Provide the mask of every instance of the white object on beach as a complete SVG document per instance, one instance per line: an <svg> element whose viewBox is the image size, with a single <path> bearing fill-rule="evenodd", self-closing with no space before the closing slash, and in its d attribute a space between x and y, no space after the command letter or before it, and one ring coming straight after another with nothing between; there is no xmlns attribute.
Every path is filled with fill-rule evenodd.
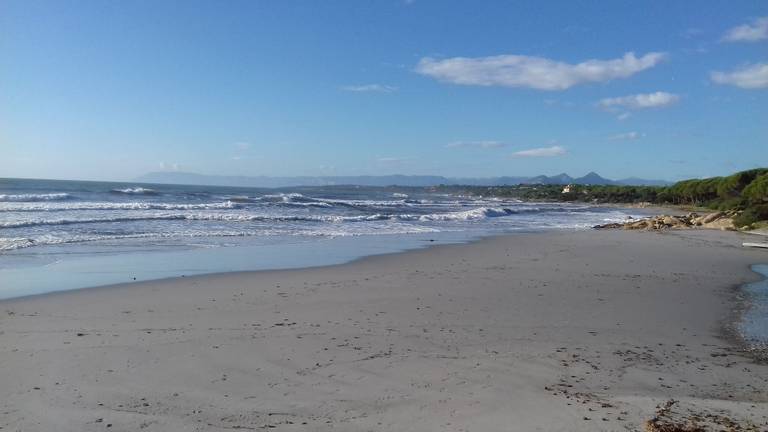
<svg viewBox="0 0 768 432"><path fill-rule="evenodd" d="M751 247L764 248L768 248L768 243L757 243L745 242L744 244L743 242L743 247Z"/></svg>

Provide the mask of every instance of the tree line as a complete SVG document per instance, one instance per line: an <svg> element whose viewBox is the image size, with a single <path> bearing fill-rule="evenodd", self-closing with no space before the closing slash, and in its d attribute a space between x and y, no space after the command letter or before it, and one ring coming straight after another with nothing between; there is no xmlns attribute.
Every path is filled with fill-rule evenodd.
<svg viewBox="0 0 768 432"><path fill-rule="evenodd" d="M727 176L685 180L668 186L574 185L534 185L495 186L491 187L456 186L440 186L432 189L439 192L514 198L526 200L593 202L598 203L648 203L660 205L687 205L718 210L741 210L742 214L736 222L738 226L747 225L762 220L768 220L768 168L760 168L740 172Z"/></svg>

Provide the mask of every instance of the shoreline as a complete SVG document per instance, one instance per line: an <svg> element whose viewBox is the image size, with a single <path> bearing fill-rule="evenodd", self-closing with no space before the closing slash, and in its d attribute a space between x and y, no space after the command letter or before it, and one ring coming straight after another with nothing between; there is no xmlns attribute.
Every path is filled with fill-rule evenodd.
<svg viewBox="0 0 768 432"><path fill-rule="evenodd" d="M450 247L459 247L476 244L499 238L516 237L520 235L553 235L559 232L555 230L546 230L536 231L532 230L508 233L496 233L480 234L463 240L440 243L434 240L420 240L425 244L389 252L376 253L358 256L342 262L294 267L283 267L247 270L223 271L186 275L163 277L155 279L140 280L81 287L61 290L56 290L10 297L0 298L0 306L6 303L10 303L18 300L22 301L93 290L105 290L117 288L126 288L145 284L166 283L175 281L192 280L199 278L212 278L228 276L251 276L256 277L260 274L266 274L276 272L281 272L314 270L352 265L366 260L411 253L421 251ZM595 231L596 227L564 231L567 234Z"/></svg>
<svg viewBox="0 0 768 432"><path fill-rule="evenodd" d="M429 245L421 249L362 257L343 264L296 269L211 274L56 292L0 301L0 365L12 372L0 378L0 399L5 401L0 427L99 431L107 421L118 430L133 430L146 423L153 430L180 430L205 424L206 431L270 426L293 431L298 425L315 430L412 430L469 428L500 431L515 420L518 430L639 430L654 414L656 406L675 398L677 411L686 413L715 412L737 421L768 425L768 392L759 386L768 382L768 365L755 363L728 340L723 321L735 316L739 286L760 279L747 265L767 260L763 252L740 249L741 233L689 230L672 232L591 231L490 236L465 244Z"/></svg>
<svg viewBox="0 0 768 432"><path fill-rule="evenodd" d="M362 263L370 259L384 258L394 256L435 249L460 247L477 244L495 239L515 237L522 235L555 235L562 231L551 229L499 233L491 233L479 234L463 238L462 240L449 240L442 242L432 239L418 239L419 243L411 243L413 247L390 251L356 256L345 261L327 264L308 265L299 267L283 267L246 270L224 271L186 275L164 277L153 279L130 281L43 292L4 298L0 298L0 305L18 300L30 300L72 293L123 288L123 289L144 284L167 283L177 281L230 276L257 277L261 274L267 274L277 272L306 271L340 267ZM562 232L567 234L580 233L593 231L594 227L593 228L571 229Z"/></svg>
<svg viewBox="0 0 768 432"><path fill-rule="evenodd" d="M458 245L471 243L497 234L475 234L450 232L398 235L390 235L385 242L377 242L373 240L381 240L380 236L344 236L315 239L292 241L277 245L277 249L269 249L283 258L273 259L265 268L260 261L267 253L266 248L271 248L276 245L246 245L226 246L219 248L193 248L177 250L158 250L147 253L134 252L107 254L106 267L111 268L122 266L122 256L127 255L133 257L141 255L152 257L159 253L164 260L171 259L176 263L187 257L196 265L206 265L207 259L228 261L235 257L238 261L234 266L243 269L202 271L192 268L188 275L172 269L169 276L156 276L151 272L144 274L135 264L119 271L124 279L119 282L99 282L60 289L40 288L40 283L32 284L33 288L24 290L31 293L0 297L0 303L15 299L56 294L66 292L163 281L179 278L187 278L211 275L272 271L295 270L339 265L368 257L401 253L433 247L437 245ZM53 262L52 264L69 263L71 266L55 270L60 277L72 276L69 272L83 272L81 261L90 266L104 264L101 255L92 255L83 260L78 258ZM320 258L305 253L299 248L309 244L312 249L327 248L329 243L337 243L329 248L333 253ZM49 263L22 267L20 273L13 276L11 282L25 279L33 269L52 265ZM43 277L42 281L47 286L51 284L50 277ZM82 275L74 279L83 283ZM149 263L144 259L143 264ZM100 262L93 261L99 258ZM1 272L9 269L0 269Z"/></svg>
<svg viewBox="0 0 768 432"><path fill-rule="evenodd" d="M464 246L476 244L480 246L484 241L491 241L495 239L528 235L555 234L556 232L549 230L499 234L495 233L469 238L463 241L438 244L429 244L432 240L423 240L425 245L396 251L359 256L340 263L311 265L302 267L274 268L252 270L228 271L166 277L162 278L85 287L39 293L7 298L0 298L0 308L6 303L11 303L17 300L22 301L51 297L77 292L85 292L120 288L124 289L143 284L171 283L189 280L192 284L197 279L206 280L229 276L251 277L255 278L273 273L327 269L347 266L387 257L409 254L414 252L445 248L460 248ZM743 316L750 308L751 301L743 290L746 285L768 280L768 276L756 271L753 267L760 264L768 264L768 255L764 263L756 262L749 265L749 271L756 275L756 280L750 280L740 283L733 283L730 289L734 306L733 312L727 318L723 319L720 325L723 339L729 341L733 346L742 350L757 362L768 364L768 339L759 346L746 340L738 328ZM711 230L714 228L694 228L698 230ZM586 230L575 230L568 233L583 232ZM739 231L728 231L734 233Z"/></svg>
<svg viewBox="0 0 768 432"><path fill-rule="evenodd" d="M256 277L278 272L307 271L332 268L355 264L369 259L406 254L412 252L444 247L454 247L477 243L490 238L512 236L519 234L493 234L484 236L458 243L434 244L427 244L422 247L405 249L397 251L380 253L356 257L340 263L311 265L300 267L272 268L266 269L227 271L166 277L139 281L124 282L45 292L5 298L0 298L0 307L7 303L12 303L16 301L23 301L32 300L84 292L116 289L123 289L148 284L152 285L157 284L190 281L194 282L198 279L203 280L229 276Z"/></svg>
<svg viewBox="0 0 768 432"><path fill-rule="evenodd" d="M32 288L33 293L0 297L0 304L10 300L49 295L64 292L115 287L121 285L145 282L158 282L178 278L183 278L234 273L246 273L268 271L293 270L308 268L315 268L347 264L370 257L403 253L446 245L459 245L475 243L488 238L520 235L521 234L543 234L560 232L558 229L545 228L506 232L484 232L468 235L449 232L443 233L436 233L393 235L394 240L399 239L408 246L399 246L390 251L382 252L357 252L336 262L330 262L315 264L303 264L299 266L283 265L277 264L273 267L238 270L225 270L199 273L193 272L189 275L184 274L137 280L111 283L97 283L93 285L80 286L54 290ZM603 204L592 204L598 207L641 210L645 213L643 217L652 217L661 210L673 208L655 206L646 208L623 204L607 203ZM567 229L563 232L593 231L594 227ZM203 251L192 248L180 252L194 253ZM233 246L245 252L248 246ZM424 237L446 237L439 240L431 238L419 238ZM177 251L157 251L157 253L173 253ZM35 266L46 266L50 264L38 264ZM376 237L368 237L369 241Z"/></svg>
<svg viewBox="0 0 768 432"><path fill-rule="evenodd" d="M421 201L410 216L411 204L374 210L384 215L385 222L369 224L322 224L318 227L300 225L278 229L274 235L216 236L170 236L171 240L129 239L116 241L104 240L68 243L69 232L62 234L63 243L59 245L44 241L32 247L12 249L0 255L0 299L67 289L73 289L185 275L282 268L295 268L339 263L362 256L419 247L420 239L431 237L442 243L463 242L472 237L527 231L588 228L597 223L623 219L627 215L638 216L647 212L618 207L612 209L584 204L572 216L566 205L542 206L537 203L524 204L515 202L501 204L495 199L475 202L447 200L447 208L440 197L437 201L426 200L422 210ZM247 224L233 228L234 232L261 232L259 227L252 228ZM11 231L8 236L35 239L37 234ZM403 211L409 220L404 229L397 220ZM333 209L332 214L347 215L346 203L342 209ZM540 218L531 215L548 210L552 213ZM409 221L423 212L425 221ZM497 216L511 216L519 213L523 216L493 219ZM314 253L321 248L327 248L329 253ZM324 244L302 246L303 242ZM497 206L505 207L503 212Z"/></svg>
<svg viewBox="0 0 768 432"><path fill-rule="evenodd" d="M732 340L734 344L759 363L768 364L768 338L764 335L763 340L752 340L748 339L741 329L737 328L745 323L747 316L755 306L755 301L754 294L747 291L748 285L763 284L768 284L768 274L755 268L759 266L764 267L768 266L768 257L766 257L766 261L762 263L756 263L750 266L750 270L758 276L757 280L748 282L737 286L734 290L734 301L735 305L733 318L728 320L724 325L725 337ZM764 310L766 305L760 304Z"/></svg>
<svg viewBox="0 0 768 432"><path fill-rule="evenodd" d="M730 296L730 300L733 306L731 312L721 320L719 325L721 333L721 338L729 343L736 349L742 352L756 363L768 365L768 339L764 342L749 341L743 333L741 327L745 316L751 308L753 303L746 293L745 286L768 278L751 268L756 264L750 266L750 271L757 276L757 280L749 280L739 284L734 284L729 288Z"/></svg>

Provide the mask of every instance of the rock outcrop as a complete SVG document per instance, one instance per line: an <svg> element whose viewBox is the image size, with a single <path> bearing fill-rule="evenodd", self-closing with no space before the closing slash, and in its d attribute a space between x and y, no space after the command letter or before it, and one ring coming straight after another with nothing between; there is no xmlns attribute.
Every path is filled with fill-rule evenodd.
<svg viewBox="0 0 768 432"><path fill-rule="evenodd" d="M697 227L711 229L732 230L736 229L733 222L733 218L737 213L734 211L717 212L701 215L694 213L689 213L685 215L661 215L637 220L633 219L623 223L612 223L594 226L595 229L614 229L645 230L682 229L695 228Z"/></svg>

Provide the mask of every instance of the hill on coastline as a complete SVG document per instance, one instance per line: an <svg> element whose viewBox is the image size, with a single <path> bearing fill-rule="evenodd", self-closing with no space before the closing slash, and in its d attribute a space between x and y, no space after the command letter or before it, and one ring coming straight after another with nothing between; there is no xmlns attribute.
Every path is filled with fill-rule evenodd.
<svg viewBox="0 0 768 432"><path fill-rule="evenodd" d="M735 173L728 176L684 180L668 186L643 186L587 183L579 184L580 179L586 182L600 181L597 174L591 173L572 182L573 186L565 189L560 185L539 184L535 186L524 185L508 186L461 186L447 185L436 188L442 192L515 198L530 201L573 201L599 203L650 203L659 205L690 206L731 213L736 227L757 227L768 226L768 168L758 168Z"/></svg>
<svg viewBox="0 0 768 432"><path fill-rule="evenodd" d="M662 186L672 184L666 181L635 178L612 180L605 178L594 172L575 178L563 173L552 176L541 175L533 177L511 176L480 178L457 178L438 176L404 175L369 176L308 176L286 177L256 176L223 176L171 171L148 173L133 180L148 183L201 185L258 187L326 186L335 185L384 186L409 186L420 187L442 185L496 186L528 184L562 185L567 184L602 185Z"/></svg>

